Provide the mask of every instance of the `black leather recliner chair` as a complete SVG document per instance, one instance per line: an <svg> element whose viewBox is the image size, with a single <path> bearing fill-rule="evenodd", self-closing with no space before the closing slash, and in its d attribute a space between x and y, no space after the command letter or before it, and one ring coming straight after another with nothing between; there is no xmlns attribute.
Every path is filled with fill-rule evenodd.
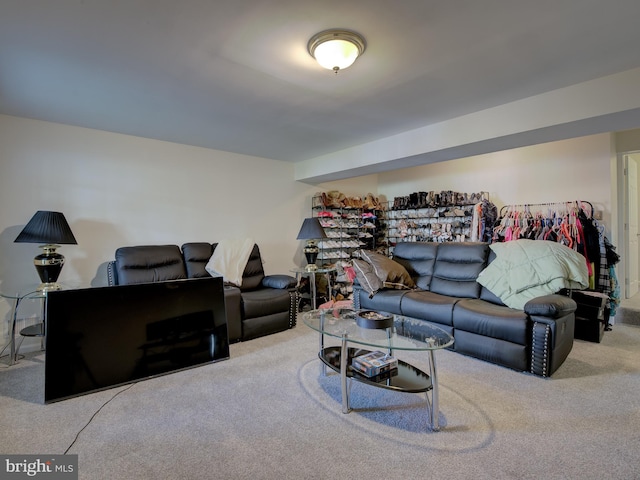
<svg viewBox="0 0 640 480"><path fill-rule="evenodd" d="M296 325L297 306L296 279L288 275L265 275L258 245L254 246L243 274L243 281L240 287L225 285L224 292L229 342L247 340L285 330ZM196 279L210 276L205 267L217 245L204 242L185 243L181 248L176 245L156 245L121 247L116 250L115 261L108 263L108 285L114 285L155 282L182 279Z"/></svg>

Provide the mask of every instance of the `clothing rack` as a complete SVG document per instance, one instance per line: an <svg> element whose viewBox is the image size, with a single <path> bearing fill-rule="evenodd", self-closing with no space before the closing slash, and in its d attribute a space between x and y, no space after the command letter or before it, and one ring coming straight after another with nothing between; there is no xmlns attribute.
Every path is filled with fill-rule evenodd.
<svg viewBox="0 0 640 480"><path fill-rule="evenodd" d="M574 200L576 201L556 202L529 204L522 204L506 205L501 208L499 216L500 218L504 217L506 212L522 212L532 214L537 213L543 209L556 212L559 214L567 214L582 209L588 218L593 218L594 210L593 204L591 202L584 200ZM585 211L584 205L589 205L589 212Z"/></svg>
<svg viewBox="0 0 640 480"><path fill-rule="evenodd" d="M614 316L620 301L620 293L614 265L620 259L604 234L604 226L594 219L594 208L591 202L584 200L573 201L512 205L506 205L501 208L493 232L492 242L510 241L524 238L536 240L549 240L561 243L585 256L589 273L589 289L606 294L609 298L610 315Z"/></svg>
<svg viewBox="0 0 640 480"><path fill-rule="evenodd" d="M536 240L552 240L557 241L575 249L584 243L582 225L578 219L582 214L584 221L593 222L593 206L591 202L579 200L565 202L556 202L535 204L507 205L502 207L493 232L493 241L507 241L525 238ZM585 211L588 204L589 212Z"/></svg>

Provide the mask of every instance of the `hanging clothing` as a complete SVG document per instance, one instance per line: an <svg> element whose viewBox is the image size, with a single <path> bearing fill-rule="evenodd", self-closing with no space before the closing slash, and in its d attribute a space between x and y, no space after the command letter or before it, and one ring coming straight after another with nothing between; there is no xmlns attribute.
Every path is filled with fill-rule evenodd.
<svg viewBox="0 0 640 480"><path fill-rule="evenodd" d="M523 205L512 205L502 207L489 241L496 242L506 242L523 238L558 242L582 254L589 273L589 289L606 294L609 298L608 306L612 316L619 304L619 287L615 273L614 265L619 261L619 257L605 235L605 227L593 219L593 206L588 202L577 201L553 204Z"/></svg>
<svg viewBox="0 0 640 480"><path fill-rule="evenodd" d="M610 286L611 292L609 296L610 300L610 316L615 316L618 307L619 307L621 299L620 296L620 288L614 266L612 264L609 268Z"/></svg>
<svg viewBox="0 0 640 480"><path fill-rule="evenodd" d="M493 231L498 215L497 206L485 198L480 202L474 205L471 230L471 241L476 242L486 242L491 243L493 236Z"/></svg>

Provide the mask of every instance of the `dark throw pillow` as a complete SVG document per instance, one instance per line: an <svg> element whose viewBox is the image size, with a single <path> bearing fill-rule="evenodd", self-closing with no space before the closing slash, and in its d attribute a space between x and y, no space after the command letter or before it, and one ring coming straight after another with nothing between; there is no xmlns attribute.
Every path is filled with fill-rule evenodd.
<svg viewBox="0 0 640 480"><path fill-rule="evenodd" d="M383 283L377 276L371 265L364 260L354 259L352 262L354 270L355 270L356 278L361 287L372 296L383 287Z"/></svg>
<svg viewBox="0 0 640 480"><path fill-rule="evenodd" d="M353 261L357 279L360 284L371 296L379 290L383 288L396 289L411 289L415 287L415 283L405 268L400 264L382 254L367 250L360 250L360 260Z"/></svg>

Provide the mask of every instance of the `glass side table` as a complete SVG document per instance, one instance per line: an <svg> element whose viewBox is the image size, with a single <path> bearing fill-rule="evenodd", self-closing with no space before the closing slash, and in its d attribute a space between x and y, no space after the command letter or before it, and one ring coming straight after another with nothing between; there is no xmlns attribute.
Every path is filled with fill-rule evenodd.
<svg viewBox="0 0 640 480"><path fill-rule="evenodd" d="M41 300L41 318L42 322L25 328L25 336L44 336L45 301L47 292L37 290L38 285L34 284L29 286L12 289L3 287L0 293L1 297L13 302L11 313L11 322L9 342L3 347L0 353L3 353L8 347L10 352L9 366L14 365L17 361L18 354L16 346L16 334L17 318L20 306L23 301L31 299Z"/></svg>
<svg viewBox="0 0 640 480"><path fill-rule="evenodd" d="M0 285L0 297L4 298L13 303L11 310L11 318L10 337L8 342L0 351L0 356L8 347L10 355L9 366L14 365L18 359L18 352L16 346L16 332L18 315L21 304L26 300L41 300L41 305L40 322L21 329L19 333L24 337L42 337L42 347L44 350L44 346L46 331L46 297L49 292L38 290L39 283L30 285L17 287ZM73 288L78 288L62 284L64 289Z"/></svg>
<svg viewBox="0 0 640 480"><path fill-rule="evenodd" d="M336 271L336 267L319 267L314 271L309 271L304 268L295 268L290 271L296 275L297 286L299 286L302 278L309 277L310 287L311 308L315 310L317 306L316 274L326 275L327 283L327 288L330 295L331 289L331 273Z"/></svg>

